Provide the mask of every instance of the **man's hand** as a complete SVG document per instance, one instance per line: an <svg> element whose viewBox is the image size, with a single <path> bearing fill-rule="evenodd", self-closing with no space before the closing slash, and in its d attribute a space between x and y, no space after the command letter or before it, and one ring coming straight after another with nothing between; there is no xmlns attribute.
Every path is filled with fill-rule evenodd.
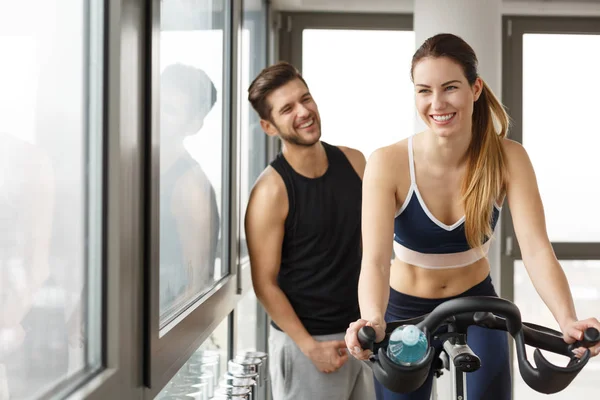
<svg viewBox="0 0 600 400"><path fill-rule="evenodd" d="M314 341L306 347L302 349L303 353L310 359L318 370L325 373L331 373L342 367L348 361L348 355L345 341L340 340L338 341L326 341L322 342Z"/></svg>

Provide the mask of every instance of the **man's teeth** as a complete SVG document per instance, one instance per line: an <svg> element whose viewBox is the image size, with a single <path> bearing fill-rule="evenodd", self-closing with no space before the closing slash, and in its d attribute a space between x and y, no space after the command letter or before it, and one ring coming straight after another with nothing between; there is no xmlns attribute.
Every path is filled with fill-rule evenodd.
<svg viewBox="0 0 600 400"><path fill-rule="evenodd" d="M432 116L434 120L442 122L446 121L450 119L454 116L454 113L450 114L444 115L436 115Z"/></svg>
<svg viewBox="0 0 600 400"><path fill-rule="evenodd" d="M314 122L314 120L312 119L303 124L298 127L300 128L306 128L311 126Z"/></svg>

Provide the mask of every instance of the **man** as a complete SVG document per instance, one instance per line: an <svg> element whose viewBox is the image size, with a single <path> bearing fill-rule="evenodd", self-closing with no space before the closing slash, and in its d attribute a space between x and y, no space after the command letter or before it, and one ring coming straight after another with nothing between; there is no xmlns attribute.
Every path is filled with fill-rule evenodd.
<svg viewBox="0 0 600 400"><path fill-rule="evenodd" d="M264 171L258 179L251 193L246 214L245 225L255 292L273 321L269 341L270 371L274 400L296 399L361 400L374 398L373 377L369 367L348 356L343 337L348 324L359 317L357 289L361 258L361 202L362 178L366 162L363 154L354 149L333 146L321 141L321 122L317 106L304 80L295 68L287 63L281 62L263 70L249 87L249 100L261 119L261 126L267 135L282 139L282 152Z"/></svg>

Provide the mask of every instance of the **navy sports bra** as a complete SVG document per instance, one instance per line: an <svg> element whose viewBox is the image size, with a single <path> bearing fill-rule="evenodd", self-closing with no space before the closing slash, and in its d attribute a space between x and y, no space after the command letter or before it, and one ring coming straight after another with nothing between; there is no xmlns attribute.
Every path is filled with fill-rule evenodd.
<svg viewBox="0 0 600 400"><path fill-rule="evenodd" d="M468 244L464 230L464 216L452 225L447 225L437 220L429 210L423 200L416 183L413 150L413 136L408 139L409 160L411 183L409 191L403 204L396 214L394 224L394 248L395 256L402 261L415 266L430 269L455 268L467 266L484 257L488 252L491 240L486 240L480 248L471 249ZM491 225L492 231L494 231L502 208L494 203Z"/></svg>

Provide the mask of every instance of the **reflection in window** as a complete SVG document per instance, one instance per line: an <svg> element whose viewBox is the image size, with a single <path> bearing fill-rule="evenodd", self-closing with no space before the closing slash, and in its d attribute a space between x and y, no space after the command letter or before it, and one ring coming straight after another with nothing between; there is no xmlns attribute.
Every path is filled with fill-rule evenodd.
<svg viewBox="0 0 600 400"><path fill-rule="evenodd" d="M240 188L240 253L239 257L241 264L249 260L245 232L243 226L245 213L250 191L256 180L266 165L266 135L261 128L259 116L250 109L250 104L247 99L247 90L251 82L266 65L266 12L262 1L244 1L242 46L241 53L241 79L239 99L241 103L241 149L240 172L241 181Z"/></svg>
<svg viewBox="0 0 600 400"><path fill-rule="evenodd" d="M0 399L30 399L47 398L71 383L73 378L92 372L100 366L100 334L101 210L102 96L101 50L103 38L100 34L102 3L97 1L53 0L39 0L32 2L17 2L0 6L0 157Z"/></svg>
<svg viewBox="0 0 600 400"><path fill-rule="evenodd" d="M223 61L224 47L223 24L225 20L224 1L208 0L192 2L166 0L161 2L160 81L160 313L161 324L202 294L207 292L227 271L221 257L219 243L223 200L221 196L223 185L222 151L223 147Z"/></svg>
<svg viewBox="0 0 600 400"><path fill-rule="evenodd" d="M600 261L560 261L569 281L578 317L582 319L598 315L598 304L600 304ZM522 261L516 261L514 267L514 293L515 303L520 309L523 321L535 323L559 330L558 325L547 307L543 302L533 286ZM579 374L570 386L563 391L553 395L552 399L563 400L589 397L589 393L594 393L597 389L597 376L600 369L600 357L594 357ZM513 369L516 373L514 383L516 400L545 400L547 396L534 391L525 384L518 373L516 353L513 359L515 364ZM550 361L561 366L566 366L568 358L543 351L544 355ZM533 360L533 348L527 346L528 359Z"/></svg>
<svg viewBox="0 0 600 400"><path fill-rule="evenodd" d="M165 399L188 399L196 398L201 399L208 398L217 391L227 371L227 361L229 358L229 346L228 342L229 332L229 317L226 317L211 334L207 340L194 352L190 358L154 399L156 400Z"/></svg>

